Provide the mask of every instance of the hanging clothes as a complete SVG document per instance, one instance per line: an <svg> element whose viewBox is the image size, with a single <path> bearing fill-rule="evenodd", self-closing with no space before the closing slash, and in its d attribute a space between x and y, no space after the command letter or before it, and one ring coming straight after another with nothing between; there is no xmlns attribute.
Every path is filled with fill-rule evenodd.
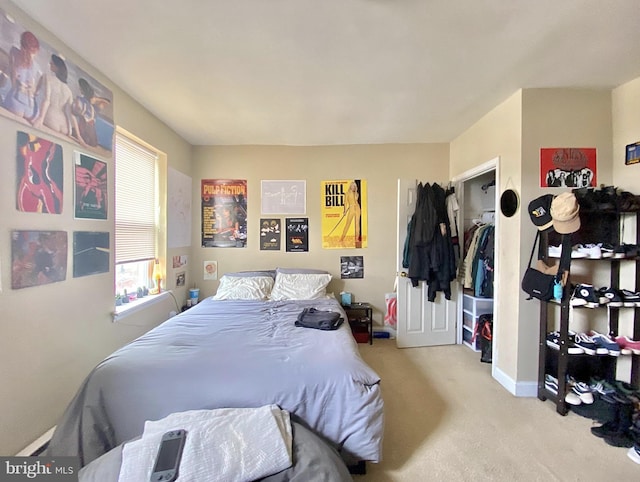
<svg viewBox="0 0 640 482"><path fill-rule="evenodd" d="M435 183L431 185L419 183L416 208L407 229L407 238L403 258L403 266L408 267L408 275L414 287L418 286L420 281L425 281L428 286L428 301L435 301L436 293L441 290L447 299L451 299L451 289L450 282L455 279L456 263L446 205L446 192L441 186Z"/></svg>

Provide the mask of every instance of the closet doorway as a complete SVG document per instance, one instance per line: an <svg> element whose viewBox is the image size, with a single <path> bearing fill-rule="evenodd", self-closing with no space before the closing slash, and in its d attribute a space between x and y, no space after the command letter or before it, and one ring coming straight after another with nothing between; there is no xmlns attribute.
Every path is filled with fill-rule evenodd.
<svg viewBox="0 0 640 482"><path fill-rule="evenodd" d="M474 226L493 225L494 252L491 297L487 297L487 292L479 292L475 287L475 280L465 288L459 277L457 281L459 295L457 299L457 343L467 345L471 349L478 350L478 339L472 340L476 325L482 313L492 313L494 327L500 322L498 318L499 288L499 261L497 255L501 238L499 222L499 197L500 185L499 158L495 158L487 162L461 174L453 179L452 183L455 189L459 206L458 216L460 264L465 258L465 233ZM492 344L492 376L495 363L499 355L497 347L496 332L494 328ZM471 271L471 265L464 268Z"/></svg>

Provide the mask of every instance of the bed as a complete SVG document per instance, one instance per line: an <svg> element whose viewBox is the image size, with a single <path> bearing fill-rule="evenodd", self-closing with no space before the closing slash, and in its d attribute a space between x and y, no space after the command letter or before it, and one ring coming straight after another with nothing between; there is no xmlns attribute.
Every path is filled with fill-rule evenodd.
<svg viewBox="0 0 640 482"><path fill-rule="evenodd" d="M272 403L288 411L314 432L332 444L347 463L381 460L383 429L383 403L378 376L361 358L347 322L335 330L326 331L295 326L296 317L306 308L345 313L335 298L315 289L309 294L313 299L288 299L287 289L278 289L278 273L274 287L263 289L262 295L243 295L270 299L234 299L226 297L222 280L216 296L222 299L206 298L195 306L163 323L106 358L87 377L65 412L54 433L45 454L53 456L71 455L79 457L81 467L123 443L140 435L147 420L158 420L174 412L229 407L257 407ZM299 284L294 275L290 282Z"/></svg>

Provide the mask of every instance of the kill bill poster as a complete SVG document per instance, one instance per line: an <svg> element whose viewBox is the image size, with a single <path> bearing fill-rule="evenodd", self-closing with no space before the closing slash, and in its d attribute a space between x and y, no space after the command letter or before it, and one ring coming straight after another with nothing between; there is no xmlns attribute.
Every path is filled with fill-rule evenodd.
<svg viewBox="0 0 640 482"><path fill-rule="evenodd" d="M241 248L246 247L247 231L247 180L230 180L202 179L201 184L202 246L207 247L236 247Z"/></svg>
<svg viewBox="0 0 640 482"><path fill-rule="evenodd" d="M367 248L367 186L365 180L357 179L344 180L321 181L321 209L322 247L326 249Z"/></svg>
<svg viewBox="0 0 640 482"><path fill-rule="evenodd" d="M576 188L597 186L596 171L596 148L540 148L540 183L541 187L569 187Z"/></svg>

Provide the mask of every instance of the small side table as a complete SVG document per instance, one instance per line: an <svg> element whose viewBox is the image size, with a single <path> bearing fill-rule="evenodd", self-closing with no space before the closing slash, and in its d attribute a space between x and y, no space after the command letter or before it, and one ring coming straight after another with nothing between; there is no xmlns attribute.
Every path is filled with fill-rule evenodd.
<svg viewBox="0 0 640 482"><path fill-rule="evenodd" d="M359 303L352 303L349 305L341 305L347 315L352 332L357 341L360 341L358 334L366 333L370 346L373 342L373 319L372 317L373 309L372 305L366 302L361 302Z"/></svg>

